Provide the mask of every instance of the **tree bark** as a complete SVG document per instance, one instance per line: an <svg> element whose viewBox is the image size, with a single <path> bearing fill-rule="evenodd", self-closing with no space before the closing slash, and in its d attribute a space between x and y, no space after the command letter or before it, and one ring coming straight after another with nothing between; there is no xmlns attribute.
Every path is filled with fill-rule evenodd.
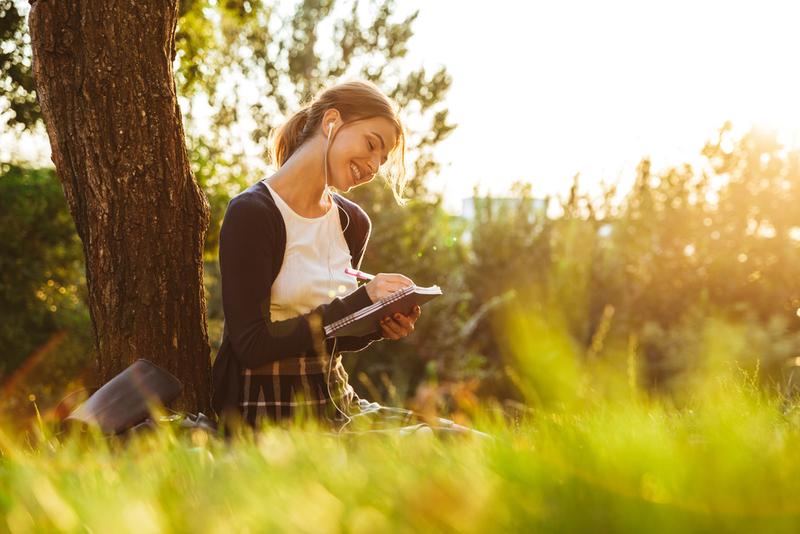
<svg viewBox="0 0 800 534"><path fill-rule="evenodd" d="M190 171L173 75L174 39L178 12L176 0L142 0L121 2L94 0L32 0L29 18L35 86L52 149L52 157L84 249L90 312L95 332L97 378L102 385L138 358L146 358L172 372L183 382L184 390L175 406L180 409L208 411L210 390L210 353L205 317L206 307L203 280L203 245L209 221L209 204Z"/></svg>

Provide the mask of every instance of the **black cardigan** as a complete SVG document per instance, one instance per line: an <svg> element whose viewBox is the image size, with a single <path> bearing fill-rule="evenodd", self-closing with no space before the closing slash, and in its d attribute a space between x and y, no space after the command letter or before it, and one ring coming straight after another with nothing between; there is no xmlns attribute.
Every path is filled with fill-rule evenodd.
<svg viewBox="0 0 800 534"><path fill-rule="evenodd" d="M224 321L222 344L213 365L211 401L213 409L219 417L229 410L238 410L242 368L258 367L281 358L316 355L309 318L314 313L322 317L321 325L328 324L372 303L363 285L350 294L319 306L307 314L285 320L272 322L269 315L271 287L281 268L286 246L286 229L282 215L265 184L259 181L237 195L228 204L220 232L219 255ZM361 206L335 193L333 199L349 215L349 225L343 210L338 211L354 267L359 269L371 230L369 217ZM379 332L365 337L338 337L336 351L358 351L383 336ZM331 352L333 340L327 340L326 351ZM317 340L325 336L320 326Z"/></svg>

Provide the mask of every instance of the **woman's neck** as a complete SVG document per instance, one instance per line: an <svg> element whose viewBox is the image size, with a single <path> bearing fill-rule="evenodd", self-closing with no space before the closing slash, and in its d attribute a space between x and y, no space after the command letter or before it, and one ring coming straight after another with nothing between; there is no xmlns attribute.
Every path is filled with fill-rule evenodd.
<svg viewBox="0 0 800 534"><path fill-rule="evenodd" d="M324 215L332 206L332 198L327 192L325 185L325 174L323 153L325 144L310 140L298 148L284 164L272 175L266 179L269 184L294 211L302 216L312 218Z"/></svg>

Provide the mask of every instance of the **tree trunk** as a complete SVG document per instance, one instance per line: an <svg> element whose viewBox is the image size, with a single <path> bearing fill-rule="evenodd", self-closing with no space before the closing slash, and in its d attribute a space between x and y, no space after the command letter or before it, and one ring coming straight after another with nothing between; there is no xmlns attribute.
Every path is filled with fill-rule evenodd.
<svg viewBox="0 0 800 534"><path fill-rule="evenodd" d="M97 378L100 386L138 358L146 358L174 373L185 386L176 408L208 411L210 388L210 353L205 317L202 252L209 218L208 202L194 179L189 166L173 77L174 39L177 17L177 0L143 0L120 2L93 0L32 0L29 18L35 86L52 149L52 157L85 251L90 313L95 331Z"/></svg>

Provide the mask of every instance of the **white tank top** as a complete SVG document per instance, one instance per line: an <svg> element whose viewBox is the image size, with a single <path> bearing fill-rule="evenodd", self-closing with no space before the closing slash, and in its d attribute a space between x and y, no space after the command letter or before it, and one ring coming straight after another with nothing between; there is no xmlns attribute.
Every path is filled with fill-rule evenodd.
<svg viewBox="0 0 800 534"><path fill-rule="evenodd" d="M284 219L286 230L286 247L283 262L279 272L271 287L270 317L272 322L282 320L307 313L319 305L328 303L334 298L343 296L357 289L357 280L343 271L351 265L351 256L342 229L339 212L335 202L325 215L315 218L306 218L296 213L267 182L263 179Z"/></svg>

